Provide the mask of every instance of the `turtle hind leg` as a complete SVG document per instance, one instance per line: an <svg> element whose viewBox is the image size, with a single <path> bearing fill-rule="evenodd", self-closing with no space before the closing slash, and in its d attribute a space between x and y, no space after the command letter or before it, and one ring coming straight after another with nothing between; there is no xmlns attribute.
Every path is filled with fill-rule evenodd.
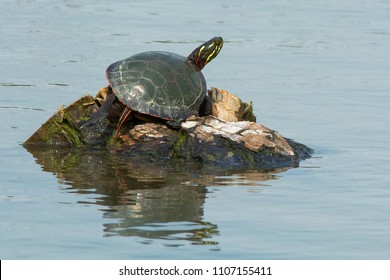
<svg viewBox="0 0 390 280"><path fill-rule="evenodd" d="M112 104L114 103L116 99L115 95L110 95L102 105L96 112L92 114L89 120L85 122L80 124L79 128L82 141L88 146L105 146L106 142L110 135L112 135L113 129L108 120L108 116L110 112Z"/></svg>
<svg viewBox="0 0 390 280"><path fill-rule="evenodd" d="M111 108L113 104L116 100L116 96L114 95L109 95L105 102L102 105L96 112L92 114L89 120L81 124L80 128L82 129L91 126L105 122L106 122L108 116L110 112Z"/></svg>
<svg viewBox="0 0 390 280"><path fill-rule="evenodd" d="M122 113L118 122L117 128L116 131L115 137L118 137L119 135L120 130L122 126L129 118L133 110L126 106Z"/></svg>

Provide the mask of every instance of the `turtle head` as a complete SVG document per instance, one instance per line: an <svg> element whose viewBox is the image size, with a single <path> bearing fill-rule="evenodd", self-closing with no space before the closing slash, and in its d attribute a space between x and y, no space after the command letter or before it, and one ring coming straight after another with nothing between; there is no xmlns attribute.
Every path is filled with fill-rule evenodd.
<svg viewBox="0 0 390 280"><path fill-rule="evenodd" d="M195 63L195 64L199 69L200 70L204 68L204 66L217 56L220 51L221 50L223 45L223 41L222 37L215 37L196 48L188 57L189 59Z"/></svg>

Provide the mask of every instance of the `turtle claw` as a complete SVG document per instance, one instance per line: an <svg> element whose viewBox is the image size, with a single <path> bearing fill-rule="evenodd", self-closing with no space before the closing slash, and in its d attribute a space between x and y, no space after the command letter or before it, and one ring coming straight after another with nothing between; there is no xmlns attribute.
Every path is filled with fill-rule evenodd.
<svg viewBox="0 0 390 280"><path fill-rule="evenodd" d="M168 120L168 122L167 120L165 124L168 125L166 126L172 129L177 130L181 128L181 125L183 121L182 120L176 121L172 120Z"/></svg>

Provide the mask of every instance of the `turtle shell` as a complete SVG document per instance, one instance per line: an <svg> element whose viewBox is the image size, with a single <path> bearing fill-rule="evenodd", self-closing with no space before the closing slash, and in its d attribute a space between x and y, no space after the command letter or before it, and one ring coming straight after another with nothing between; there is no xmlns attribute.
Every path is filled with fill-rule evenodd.
<svg viewBox="0 0 390 280"><path fill-rule="evenodd" d="M138 54L112 64L107 69L107 78L114 93L121 102L133 110L142 113L158 117L167 120L180 121L185 119L191 115L198 115L200 105L203 101L206 95L206 83L203 75L194 63L187 58L174 53L153 51Z"/></svg>

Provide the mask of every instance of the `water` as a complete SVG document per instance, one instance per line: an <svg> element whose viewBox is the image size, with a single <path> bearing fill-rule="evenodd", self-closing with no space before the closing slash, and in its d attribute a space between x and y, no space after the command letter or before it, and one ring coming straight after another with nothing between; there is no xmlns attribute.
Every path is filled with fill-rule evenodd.
<svg viewBox="0 0 390 280"><path fill-rule="evenodd" d="M102 1L2 0L0 40L0 227L0 259L272 259L390 259L390 194L389 159L390 49L390 1L239 1L164 1L164 5L151 1ZM98 151L86 154L74 151L27 151L20 145L62 104L67 105L86 93L94 93L106 84L104 70L110 63L142 51L153 50L173 51L186 56L201 42L218 35L225 39L224 50L203 70L209 85L229 90L245 100L253 100L258 121L315 149L314 157L301 163L299 168L268 173L254 170L218 170L192 164L134 165Z"/></svg>

